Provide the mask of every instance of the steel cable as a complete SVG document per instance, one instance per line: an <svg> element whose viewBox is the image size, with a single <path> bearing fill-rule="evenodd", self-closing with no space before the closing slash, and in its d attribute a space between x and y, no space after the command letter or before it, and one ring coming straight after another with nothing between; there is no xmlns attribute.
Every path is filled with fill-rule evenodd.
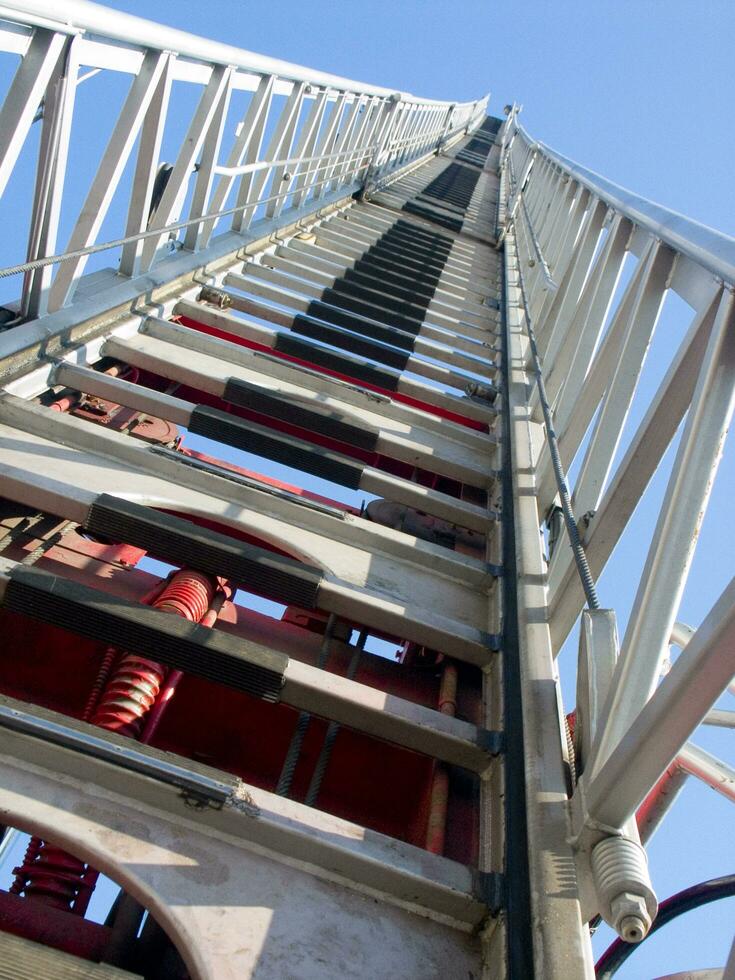
<svg viewBox="0 0 735 980"><path fill-rule="evenodd" d="M591 573L572 508L571 501L552 417L550 405L547 397L540 358L526 294L525 283L519 261L518 266L519 282L526 325L534 366L534 371L546 428L547 440L566 527L578 572L589 608L594 610L600 608L594 580Z"/></svg>
<svg viewBox="0 0 735 980"><path fill-rule="evenodd" d="M310 724L311 716L308 712L302 711L299 715L297 721L282 768L275 791L278 796L289 797L296 767L300 756L302 745ZM317 667L323 670L329 655L331 641L336 620L336 616L333 612L328 619L318 657Z"/></svg>
<svg viewBox="0 0 735 980"><path fill-rule="evenodd" d="M287 190L279 194L274 195L231 208L173 223L161 228L151 229L121 238L71 251L29 261L0 269L0 279L11 277L26 272L80 258L150 238L162 237L172 232L184 229L197 224L203 224L250 209L256 209L265 204L287 198L292 193L298 193L298 190ZM323 184L333 181L337 177L331 176L309 185L309 191ZM355 170L355 175L367 167L366 163Z"/></svg>
<svg viewBox="0 0 735 980"><path fill-rule="evenodd" d="M333 173L328 177L312 182L306 187L290 187L278 194L252 201L230 208L176 222L160 228L149 229L135 234L63 253L31 260L11 266L0 268L0 279L39 269L51 265L58 264L151 238L160 237L199 224L204 224L251 209L256 209L262 205L286 199L291 195L300 193L306 195L316 188L329 183L343 179L343 173ZM310 168L303 174L294 174L293 180L315 174L320 170L346 166L344 162L326 164L322 167ZM355 179L360 172L369 168L369 162L365 162L356 167L352 175ZM362 149L345 151L343 155L359 157L366 152ZM272 163L268 161L268 166L274 168L280 161ZM417 138L411 142L419 142Z"/></svg>
<svg viewBox="0 0 735 980"><path fill-rule="evenodd" d="M322 748L314 770L304 802L309 806L315 806L316 802L340 726L337 722L330 721ZM367 631L361 630L346 675L348 680L353 680L357 671L360 659L367 637Z"/></svg>

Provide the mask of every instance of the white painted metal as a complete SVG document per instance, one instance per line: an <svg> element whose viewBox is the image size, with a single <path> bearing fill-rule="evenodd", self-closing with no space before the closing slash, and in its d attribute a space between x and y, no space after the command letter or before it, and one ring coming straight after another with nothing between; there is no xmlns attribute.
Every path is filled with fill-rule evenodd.
<svg viewBox="0 0 735 980"><path fill-rule="evenodd" d="M301 387L328 400L332 399L351 406L359 412L365 410L380 417L380 428L418 439L417 433L424 430L454 445L453 449L442 449L458 460L461 454L489 455L494 452L495 438L484 433L462 426L355 385L311 371L259 352L254 352L227 341L189 330L174 323L149 316L140 325L141 334L151 336L185 350L204 354L226 362L231 368L237 366L255 371L264 379L271 378L275 383L281 381ZM441 404L459 409L458 400L448 398ZM90 360L94 360L99 353L90 346ZM119 338L132 336L139 331L134 329ZM480 417L487 421L489 417L485 414ZM47 377L41 384L46 385Z"/></svg>
<svg viewBox="0 0 735 980"><path fill-rule="evenodd" d="M606 208L600 201L589 208L583 239L568 270L561 283L561 287L555 296L548 313L543 322L539 324L539 336L545 338L544 362L547 375L551 374L558 350L562 343L574 311L580 299L580 292L588 271L590 260L594 252L606 215Z"/></svg>
<svg viewBox="0 0 735 980"><path fill-rule="evenodd" d="M671 254L656 248L651 253L648 266L638 288L610 381L597 414L594 427L576 483L572 502L576 513L583 514L596 509L614 457L635 392L663 300L663 292L673 259Z"/></svg>
<svg viewBox="0 0 735 980"><path fill-rule="evenodd" d="M221 125L215 123L216 118L222 119L222 102L226 100L230 84L231 69L216 65L212 70L210 79L201 96L169 178L159 202L149 220L149 230L162 228L179 219L188 187L191 174L209 133L210 127L214 123L213 138L218 147L221 136ZM158 237L147 238L143 246L141 260L141 270L146 272L153 262L160 246ZM193 216L200 216L201 211Z"/></svg>
<svg viewBox="0 0 735 980"><path fill-rule="evenodd" d="M361 408L351 406L340 399L282 382L265 383L262 373L219 362L202 353L192 368L186 351L143 335L134 342L110 339L101 349L104 354L122 359L132 365L156 371L170 378L222 397L227 379L237 378L247 381L257 389L280 395L293 402L295 413L301 405L348 420L361 427L377 431L376 451L484 487L491 487L496 482L487 469L487 459L467 460L467 449L433 433L392 422L369 410L369 402ZM75 364L63 363L53 373L50 382L79 390L187 427L194 404ZM491 442L486 448L486 456L494 449Z"/></svg>
<svg viewBox="0 0 735 980"><path fill-rule="evenodd" d="M704 717L703 724L730 728L735 728L735 711L730 711L718 709L713 709Z"/></svg>
<svg viewBox="0 0 735 980"><path fill-rule="evenodd" d="M105 431L76 419L45 410L6 396L0 410L0 418L9 429L1 472L3 494L75 520L81 520L95 493L107 492L113 470L117 495L141 502L209 516L273 544L326 572L319 596L322 608L386 629L411 638L471 662L485 664L493 657L486 643L486 604L493 577L470 559L355 518L340 521L237 484L150 453L146 446L117 433ZM58 444L66 445L63 463L54 479L35 474L37 455L58 456ZM379 492L393 489L389 475L371 471L371 483ZM416 485L417 502L430 500L425 488ZM390 543L381 560L378 539ZM30 479L37 485L27 493L22 488ZM458 578L455 557L465 570ZM360 528L367 526L368 540L363 539ZM424 589L421 580L435 583ZM415 561L420 551L426 557Z"/></svg>
<svg viewBox="0 0 735 980"><path fill-rule="evenodd" d="M269 347L274 346L276 332L245 319L186 300L175 303L175 313L187 316L204 324L221 327L228 333L236 337L244 337ZM430 386L411 377L402 376L398 384L397 391L430 404L440 406L449 410L457 410L471 418L492 423L496 412L490 405L462 400L454 393ZM455 379L462 388L469 378L460 381L460 376L437 365L429 365L427 369L442 382L448 385ZM269 320L274 318L275 308L253 303L248 309L256 315L267 312ZM281 313L282 318L290 320L290 316Z"/></svg>
<svg viewBox="0 0 735 980"><path fill-rule="evenodd" d="M701 720L728 725L730 713L710 709L731 676L734 663L719 635L732 617L721 601L695 635L675 620L732 412L735 387L735 351L732 346L735 241L627 192L532 140L519 124L515 107L502 135L505 224L498 229L507 249L516 248L530 292L530 312L537 328L554 429L564 467L570 467L582 447L585 452L570 490L592 578L598 578L684 418L680 443L617 664L607 659L607 704L598 704L589 677L589 613L584 613L582 691L578 690L582 781L572 800L576 828L589 828L576 839L585 913L595 902L587 858L606 833L635 837L631 816L670 762L674 774L666 800L652 808L646 837L674 800L686 770L729 795L732 773L722 762L701 756L686 741ZM657 317L669 291L676 292L694 311L692 322L654 397L643 407L642 420L618 463L617 454ZM584 594L568 543L557 542L549 567L546 613L554 655L558 655L584 604ZM540 517L550 513L557 491L548 448L542 447L535 470ZM687 644L671 672L658 684L673 629L672 643ZM620 296L618 284L625 261L635 266ZM598 716L597 733L589 733L590 703ZM537 395L532 397L535 420L543 419ZM555 296L548 291L550 274L561 286Z"/></svg>
<svg viewBox="0 0 735 980"><path fill-rule="evenodd" d="M135 173L133 179L130 205L125 230L125 237L135 236L146 230L157 171L163 133L171 91L172 73L172 57L167 54L164 68L156 90L151 100L141 131ZM134 277L139 273L142 256L143 240L134 240L123 246L120 262L120 273L125 276Z"/></svg>
<svg viewBox="0 0 735 980"><path fill-rule="evenodd" d="M0 194L4 191L53 71L66 43L65 36L38 29L34 35L8 92L0 114L0 131L2 138L0 145Z"/></svg>
<svg viewBox="0 0 735 980"><path fill-rule="evenodd" d="M575 727L575 764L578 774L582 772L588 761L613 676L618 653L618 640L616 619L613 610L584 610L581 620L576 682Z"/></svg>
<svg viewBox="0 0 735 980"><path fill-rule="evenodd" d="M697 366L704 352L717 309L719 297L695 318L660 387L611 481L586 532L585 545L589 563L595 576L599 575L624 531L630 517L669 444L689 404L697 377ZM569 555L559 555L558 584L551 599L552 629L557 651L584 603L582 590Z"/></svg>
<svg viewBox="0 0 735 980"><path fill-rule="evenodd" d="M585 796L588 819L599 824L617 827L633 814L655 782L684 745L690 733L699 723L730 681L735 666L735 581L733 579L675 663L671 671L622 736L610 754L604 757L599 749L588 780Z"/></svg>
<svg viewBox="0 0 735 980"><path fill-rule="evenodd" d="M487 643L501 623L497 583L486 564L348 514L343 519L211 472L195 471L126 437L28 403L54 383L70 384L186 426L193 403L101 375L89 368L108 355L220 396L232 376L311 407L318 405L379 433L378 452L490 490L497 505L497 406L459 396L471 373L486 383L500 365L503 315L480 304L503 296L509 334L511 459L516 521L521 674L531 898L537 972L550 977L592 976L583 917L594 912L587 853L620 835L636 849L633 812L670 762L732 797L732 771L687 742L698 721L732 724L711 705L732 676L732 587L693 636L674 623L733 405L735 242L620 189L529 138L513 109L483 170L430 302L397 393L489 425L493 434L479 433L389 398L234 343L238 338L274 349L279 331L195 301L199 283L230 287L234 308L284 329L391 227L404 204L442 170L453 145L482 120L487 100L460 105L418 99L215 44L78 0L66 0L62 13L48 0L18 0L1 11L0 50L21 59L0 114L0 191L11 177L41 99L45 105L26 255L41 260L55 252L78 82L104 70L127 73L131 86L67 243L72 259L27 269L19 309L28 322L0 337L3 371L21 373L0 405L4 451L0 487L9 498L77 520L112 478L122 497L217 518L324 569L320 607L477 665L485 671L488 727L501 727L499 659ZM250 857L236 862L241 876L252 873L263 851L279 853L302 888L303 862L333 890L313 898L320 915L345 885L411 912L394 929L418 953L394 958L408 976L423 975L438 945L415 925L415 916L432 916L456 959L443 971L475 969L478 943L461 946L454 933L483 925L484 909L471 893L467 871L422 858L326 815L246 790L261 813L190 830L202 854L217 851L220 836L246 836ZM553 659L583 608L583 595L569 549L558 544L547 570L538 529L557 495L536 396L528 398L525 339L516 279L523 270L563 462L568 467L586 441L573 500L593 577L598 577L684 417L681 441L617 665L612 613L585 613L578 693L582 780L572 799L579 880L575 878ZM284 690L285 702L483 775L481 870L496 869L503 844L504 768L492 765L475 727L292 661ZM39 833L49 831L43 806L67 820L65 833L103 869L102 851L70 785L61 785L37 747L15 735L0 777L2 803ZM692 325L620 462L614 465L659 312L670 289L693 308ZM367 466L359 487L488 535L488 559L500 552L494 512ZM206 913L172 913L170 895L155 895L160 881L175 882L183 848L170 847L157 882L123 881L154 899L155 912L185 946L191 928L201 953L189 953L195 976L225 977ZM199 99L169 179L151 214L154 183L175 80L189 85ZM119 273L96 287L81 274L117 195L126 194ZM506 920L487 925L487 969L501 977ZM232 337L224 341L166 321L171 314L185 315ZM671 637L686 645L670 674L658 682ZM134 182L127 190L122 177L137 142ZM232 134L224 124L236 98L241 122ZM66 365L28 363L38 353L65 358ZM617 289L625 261L635 267L622 297ZM501 262L488 246L494 227L505 249ZM127 780L131 798L161 808ZM150 817L167 841L166 813ZM242 917L231 927L264 936ZM231 951L242 976L254 966ZM359 917L348 896L343 922ZM431 221L411 216L407 222L436 231ZM82 777L107 779L91 764Z"/></svg>
<svg viewBox="0 0 735 980"><path fill-rule="evenodd" d="M287 668L282 698L285 703L432 756L443 761L486 775L492 763L491 755L479 745L479 732L473 725L336 675L327 673L291 659Z"/></svg>
<svg viewBox="0 0 735 980"><path fill-rule="evenodd" d="M119 189L125 164L142 126L137 165L124 230L125 237L141 235L146 229L162 131L168 117L172 80L184 80L200 89L201 99L149 228L163 230L179 219L195 162L198 168L182 244L194 252L206 247L231 191L239 183L233 226L238 234L246 231L267 188L266 220L352 185L371 166L373 179L383 178L480 123L487 100L457 105L428 101L320 73L193 36L79 0L64 4L63 17L49 0L30 0L2 8L3 18L27 26L0 31L0 51L19 52L23 58L0 114L0 192L11 174L40 102L45 99L42 146L30 231L29 259L49 257L56 251L55 232L64 184L68 141L80 65L91 66L92 74L102 71L126 72L133 76L131 88L73 229L66 251L94 247L109 205L126 191ZM71 300L87 257L83 254L60 265L50 265L32 271L24 286L24 314L33 316L65 306ZM124 245L120 271L133 277L166 257L164 234ZM225 133L223 127L231 97L241 91L254 91L237 134ZM261 140L271 115L273 93L287 96L267 152L261 160ZM391 105L400 110L401 130L376 136ZM320 123L331 105L334 109L315 146ZM244 164L264 164L258 171L245 173L238 169ZM312 105L305 122L301 110L305 100ZM220 152L228 153L226 168L220 167ZM379 163L374 157L378 151L386 158ZM211 220L197 224L197 216ZM452 108L452 126L446 126Z"/></svg>
<svg viewBox="0 0 735 980"><path fill-rule="evenodd" d="M659 238L676 251L692 259L695 263L724 281L735 282L735 241L724 234L704 226L679 214L674 213L623 188L566 158L541 142L533 141L520 124L516 123L522 144L532 145L550 161L556 164L568 179L585 186L618 212L625 215L637 225L652 235Z"/></svg>
<svg viewBox="0 0 735 980"><path fill-rule="evenodd" d="M464 945L468 959L477 943L459 939L482 921L486 909L473 893L472 871L464 866L248 785L237 786L221 810L192 808L175 788L38 739L6 731L0 789L4 809L14 824L68 849L107 873L148 906L179 947L194 977L211 980L249 975L265 938L254 909L285 909L295 888L302 913L316 902L321 906L320 915L332 928L340 907L348 910L346 921L367 913L376 898L406 912L401 933L411 922L420 935L425 930L421 918L433 920L424 935L441 932L455 955ZM299 947L314 957L308 937L317 923L309 915ZM212 868L225 873L214 901L212 895ZM83 786L96 785L94 812L91 808ZM274 858L289 872L283 877L270 871ZM258 939L255 952L243 938L245 934ZM161 754L143 747L145 754L160 758Z"/></svg>
<svg viewBox="0 0 735 980"><path fill-rule="evenodd" d="M350 268L355 264L355 259L342 254L337 254L334 250L316 245L316 235L313 243L308 243L293 237L286 246L278 246L275 250L275 255L280 255L306 265L329 272L335 272L339 268ZM443 271L438 281L437 294L446 294L455 303L466 299L475 304L481 304L486 297L498 298L498 290L496 285L484 284L474 277L469 281L453 274ZM410 277L404 276L409 285ZM298 256L293 255L297 252Z"/></svg>
<svg viewBox="0 0 735 980"><path fill-rule="evenodd" d="M695 776L704 782L711 788L735 803L735 770L726 763L692 743L687 743L680 751L676 761L679 767L689 775ZM707 723L707 715L703 721ZM733 727L732 722L729 727Z"/></svg>
<svg viewBox="0 0 735 980"><path fill-rule="evenodd" d="M85 247L95 240L106 215L113 196L148 109L159 85L168 61L168 55L157 52L148 52L139 73L134 79L128 96L118 119L98 170L65 251L73 251ZM84 258L71 262L66 262L60 268L51 291L50 308L65 305L67 297L75 282L81 277L85 262Z"/></svg>
<svg viewBox="0 0 735 980"><path fill-rule="evenodd" d="M547 365L547 393L552 405L556 405L557 419L562 419L566 405L574 404L584 384L587 367L600 335L619 277L625 254L626 243L630 233L630 224L620 216L615 216L604 246L589 272L586 284L576 301L564 339L555 361ZM537 420L542 417L539 410Z"/></svg>
<svg viewBox="0 0 735 980"><path fill-rule="evenodd" d="M53 253L56 247L77 87L73 82L78 72L81 42L77 36L67 38L47 87L44 99L44 110L32 209L29 226L27 258L31 260ZM48 311L52 269L48 266L25 274L20 305L21 315L25 318L39 317Z"/></svg>
<svg viewBox="0 0 735 980"><path fill-rule="evenodd" d="M655 689L693 554L698 531L709 495L735 402L735 299L728 291L722 298L704 357L662 508L627 629L596 753L597 765L602 764ZM725 684L735 672L732 665ZM671 674L663 684L671 682ZM691 640L685 649L691 650Z"/></svg>

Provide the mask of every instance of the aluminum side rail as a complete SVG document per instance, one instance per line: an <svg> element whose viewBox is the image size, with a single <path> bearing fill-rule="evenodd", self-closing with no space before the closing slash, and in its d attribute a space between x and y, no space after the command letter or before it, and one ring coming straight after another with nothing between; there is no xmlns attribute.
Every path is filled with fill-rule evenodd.
<svg viewBox="0 0 735 980"><path fill-rule="evenodd" d="M652 647L661 650L668 642L693 551L696 528L706 505L733 406L732 307L729 291L735 281L735 242L599 179L530 139L513 115L506 125L511 136L506 165L527 178L523 188L509 181L509 194L522 194L542 249L557 248L549 258L560 289L555 293L547 292L531 246L520 234L518 240L529 286L530 301L563 463L568 467L579 451L588 428L595 420L577 481L571 489L578 518L585 517L584 541L593 575L600 574L685 414L688 421L641 587L646 593L645 609L655 609L650 590L669 597ZM676 292L694 311L690 329L616 470L612 467L637 390L648 350L668 291ZM559 548L551 558L549 573L551 632L556 653L581 610L583 599L567 548ZM537 472L541 513L548 514L556 493L548 455L542 452ZM635 264L625 290L615 292L626 257ZM623 653L635 634L645 593L641 590ZM675 550L663 562L661 549L666 546ZM680 529L677 546L668 531ZM536 400L534 418L542 417ZM659 677L654 663L651 676Z"/></svg>
<svg viewBox="0 0 735 980"><path fill-rule="evenodd" d="M542 142L533 140L521 124L515 124L522 141L541 157L558 166L568 177L584 186L587 190L616 211L710 272L724 282L735 284L735 240L725 234L668 209L628 190L564 156Z"/></svg>
<svg viewBox="0 0 735 980"><path fill-rule="evenodd" d="M540 518L554 530L562 477L571 471L572 534L576 518L593 581L599 578L678 431L679 437L668 483L651 521L645 561L622 641L618 643L614 611L597 608L596 595L584 615L579 651L575 745L578 783L572 797L574 837L584 914L596 909L629 941L640 941L657 911L634 818L643 803L641 831L647 838L682 785L679 770L692 773L729 795L730 769L686 743L700 722L719 718L711 709L732 676L732 585L725 592L697 631L682 628L676 620L735 405L735 240L624 190L532 139L519 123L513 106L502 135L501 182L505 196L498 239L518 262L518 275L525 281L523 318L536 335L543 384L531 398L531 414L539 439L534 475ZM584 605L586 594L567 539L552 533L548 557L546 612L553 656L558 656ZM669 363L656 390L645 382L644 367L659 321L667 316L673 293L690 308L689 323L679 347L668 346ZM670 644L684 647L670 674L665 671ZM610 629L590 632L590 617L609 617Z"/></svg>
<svg viewBox="0 0 735 980"><path fill-rule="evenodd" d="M41 121L41 145L28 227L28 250L14 258L24 276L21 300L8 299L22 323L70 305L94 250L111 251L108 262L119 255L121 275L134 279L149 272L178 247L205 256L213 234L229 226L238 235L246 234L251 225L311 206L312 211L342 188L348 193L401 172L481 124L488 98L466 103L436 102L333 76L203 39L81 0L64 4L63 17L49 0L0 5L0 52L22 57L0 111L0 195L18 184L17 164L34 121ZM74 140L85 104L75 96L80 83L94 87L99 72L121 73L132 81L91 182L86 189L69 178L79 148ZM192 86L200 94L178 153L169 163L159 159L166 121L175 115L180 96L176 81ZM61 205L77 215L66 244L58 239ZM102 226L109 211L126 215L113 235L100 242ZM45 105L42 117L36 115L39 103Z"/></svg>

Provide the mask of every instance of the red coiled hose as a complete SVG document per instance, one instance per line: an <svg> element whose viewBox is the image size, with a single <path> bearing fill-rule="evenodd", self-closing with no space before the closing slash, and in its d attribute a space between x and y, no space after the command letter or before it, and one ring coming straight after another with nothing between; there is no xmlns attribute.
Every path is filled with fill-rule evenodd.
<svg viewBox="0 0 735 980"><path fill-rule="evenodd" d="M94 707L101 686L110 672L115 655L114 648L106 651L98 678L85 710L85 718L93 712L91 722L99 727L135 738L139 736L146 715L156 700L166 674L166 668L153 661L128 652L123 655ZM60 848L47 844L37 837L31 837L22 866L14 869L15 878L10 890L14 894L24 894L53 907L72 911L81 916L85 914L98 873ZM159 586L143 598L155 608L180 616L194 622L200 622L206 615L218 586L209 578L191 570L182 570L174 575L162 590Z"/></svg>

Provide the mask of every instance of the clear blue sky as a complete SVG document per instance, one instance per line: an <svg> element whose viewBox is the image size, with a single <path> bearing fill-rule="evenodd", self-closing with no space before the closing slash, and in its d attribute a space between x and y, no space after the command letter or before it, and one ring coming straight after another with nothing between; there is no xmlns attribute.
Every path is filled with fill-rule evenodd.
<svg viewBox="0 0 735 980"><path fill-rule="evenodd" d="M272 56L427 97L465 101L492 92L491 111L497 113L512 99L524 104L524 122L537 138L646 196L733 235L735 231L735 196L732 192L732 165L735 149L732 115L735 98L732 40L735 33L735 4L730 0L522 0L331 0L248 2L244 0L165 0L154 5L137 0L112 0L106 5Z"/></svg>
<svg viewBox="0 0 735 980"><path fill-rule="evenodd" d="M514 100L524 105L522 120L532 134L570 157L637 192L735 236L735 196L732 191L733 134L735 5L731 0L565 0L555 2L411 0L358 0L249 3L239 0L163 0L154 6L138 0L107 0L109 6L262 53L421 96L460 101L492 92L490 112L500 115L503 105ZM661 898L702 879L734 870L732 805L691 781L667 823L654 839L650 854L654 882ZM682 926L671 926L641 948L617 976L642 980L689 968L722 965L729 947L735 901L689 915ZM731 450L727 477L724 473L703 532L698 561L682 609L682 618L697 625L732 573L732 537L721 532L732 525L727 488L735 486ZM603 603L615 606L623 623L633 597L630 567L642 564L643 554L634 542L615 555L600 585ZM651 353L648 385L655 381L657 356L665 357L684 320L673 309L670 329L660 329ZM710 730L697 737L699 744L734 761L730 734ZM642 508L635 516L641 532L650 534L650 512Z"/></svg>

